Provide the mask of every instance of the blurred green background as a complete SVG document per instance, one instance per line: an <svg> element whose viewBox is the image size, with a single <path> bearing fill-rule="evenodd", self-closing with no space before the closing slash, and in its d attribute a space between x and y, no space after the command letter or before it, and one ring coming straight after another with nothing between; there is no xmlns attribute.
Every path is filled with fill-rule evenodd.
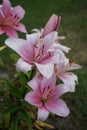
<svg viewBox="0 0 87 130"><path fill-rule="evenodd" d="M44 27L47 21L53 13L54 13L61 16L62 17L60 26L58 32L60 36L66 36L66 39L61 42L63 44L71 48L71 50L69 54L66 54L69 58L75 60L75 62L81 65L83 69L79 70L75 71L75 72L78 76L79 80L79 84L76 87L76 92L74 93L66 94L64 97L71 111L70 115L66 118L58 118L58 120L56 121L60 122L61 125L60 130L87 130L87 0L10 0L12 4L12 6L21 5L25 10L26 11L24 19L22 21L25 25L29 33L31 33L31 30L34 28L40 28ZM11 54L14 52L8 48L7 48L0 52L0 57L2 57L4 64L3 66L1 59L0 62L0 73L7 73L12 79L12 77L15 72L15 68L12 61ZM0 37L0 46L5 44L4 43L4 42L7 37L8 36L2 35ZM25 38L25 35L21 33L19 33L19 36ZM2 0L0 1L0 5L2 2Z"/></svg>

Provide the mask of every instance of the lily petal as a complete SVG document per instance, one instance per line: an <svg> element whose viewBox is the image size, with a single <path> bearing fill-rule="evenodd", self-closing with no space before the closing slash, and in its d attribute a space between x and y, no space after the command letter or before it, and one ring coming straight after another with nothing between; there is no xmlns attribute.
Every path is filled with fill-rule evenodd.
<svg viewBox="0 0 87 130"><path fill-rule="evenodd" d="M52 48L61 50L62 51L67 52L68 54L69 50L72 50L70 48L60 44L61 43L54 43L52 47Z"/></svg>
<svg viewBox="0 0 87 130"><path fill-rule="evenodd" d="M42 108L43 107L40 108L39 106L38 111L38 118L36 119L44 121L45 120L46 120L49 114L49 110L48 112L44 107Z"/></svg>
<svg viewBox="0 0 87 130"><path fill-rule="evenodd" d="M70 70L81 69L82 67L78 64L73 64L67 69Z"/></svg>
<svg viewBox="0 0 87 130"><path fill-rule="evenodd" d="M40 73L45 77L49 79L52 75L53 74L54 66L53 64L41 64L35 63L36 66Z"/></svg>
<svg viewBox="0 0 87 130"><path fill-rule="evenodd" d="M11 4L9 0L3 0L2 7L2 11L3 11L5 16L3 17L8 17L11 7Z"/></svg>
<svg viewBox="0 0 87 130"><path fill-rule="evenodd" d="M40 83L38 78L34 78L28 82L28 85L34 90L38 89L38 87Z"/></svg>
<svg viewBox="0 0 87 130"><path fill-rule="evenodd" d="M58 115L59 116L64 116L64 117L68 116L70 111L69 110L69 109L65 103L62 99L58 99L52 100L54 99L50 99L49 102L45 103L45 106L47 110Z"/></svg>
<svg viewBox="0 0 87 130"><path fill-rule="evenodd" d="M17 30L22 32L27 33L27 31L25 27L22 23L18 23L20 24L17 26L12 27Z"/></svg>
<svg viewBox="0 0 87 130"><path fill-rule="evenodd" d="M11 12L14 17L16 14L17 14L21 20L23 18L25 13L24 9L20 6L15 6L17 7L12 8Z"/></svg>
<svg viewBox="0 0 87 130"><path fill-rule="evenodd" d="M25 45L26 45L27 41L23 39L15 38L8 38L5 42L6 45L15 51L20 55L21 55L20 48Z"/></svg>
<svg viewBox="0 0 87 130"><path fill-rule="evenodd" d="M43 37L50 33L54 31L58 31L57 30L59 26L61 17L54 14L53 14L49 20L44 28L44 30L42 34Z"/></svg>
<svg viewBox="0 0 87 130"><path fill-rule="evenodd" d="M51 85L53 90L56 82L56 76L54 72L53 75L52 74L51 78L47 79L48 78L43 78L41 84L41 88L42 90L47 87L47 89L49 85L51 88Z"/></svg>
<svg viewBox="0 0 87 130"><path fill-rule="evenodd" d="M42 106L42 103L40 101L40 96L38 92L32 91L28 93L27 93L24 99L24 100L33 105L39 107L37 106Z"/></svg>
<svg viewBox="0 0 87 130"><path fill-rule="evenodd" d="M70 90L68 91L73 92L75 91L75 86L78 81L78 77L73 73L69 72L65 72L65 73L59 76L59 77L64 83L65 85L66 83L67 87L69 87Z"/></svg>
<svg viewBox="0 0 87 130"><path fill-rule="evenodd" d="M57 36L57 32L55 31L53 32L52 32L44 37L43 39L43 43L45 48L44 47L45 53L49 48L50 50L50 48L53 44L55 40L56 42Z"/></svg>
<svg viewBox="0 0 87 130"><path fill-rule="evenodd" d="M57 98L70 91L69 87L66 87L68 86L64 84L60 84L58 85L57 85L53 93L52 95L51 93L51 97L56 98Z"/></svg>
<svg viewBox="0 0 87 130"><path fill-rule="evenodd" d="M16 65L16 69L18 72L22 71L20 72L26 73L30 70L32 69L32 65L31 65L23 60L24 59L20 58L17 63Z"/></svg>
<svg viewBox="0 0 87 130"><path fill-rule="evenodd" d="M4 32L4 30L2 30L1 26L0 29L0 34L3 34Z"/></svg>
<svg viewBox="0 0 87 130"><path fill-rule="evenodd" d="M15 29L8 27L3 27L3 29L6 33L8 37L14 38L18 38L18 35Z"/></svg>
<svg viewBox="0 0 87 130"><path fill-rule="evenodd" d="M28 41L32 44L34 44L38 43L38 41L40 37L40 33L35 33L31 34L26 34L26 37Z"/></svg>

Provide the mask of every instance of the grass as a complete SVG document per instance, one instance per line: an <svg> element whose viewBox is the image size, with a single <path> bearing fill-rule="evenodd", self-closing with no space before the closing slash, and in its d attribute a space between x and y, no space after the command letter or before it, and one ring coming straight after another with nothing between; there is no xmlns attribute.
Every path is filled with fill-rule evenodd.
<svg viewBox="0 0 87 130"><path fill-rule="evenodd" d="M82 65L82 69L78 71L75 71L78 76L79 80L79 85L77 85L76 90L76 92L71 94L72 93L68 94L64 97L69 107L70 107L71 113L69 117L60 120L62 120L61 130L86 130L87 128L87 122L86 124L87 118L87 37L87 0L42 0L44 1L40 0L20 0L22 1L15 0L11 0L13 6L20 5L24 8L26 12L23 22L25 24L28 31L30 33L32 28L39 28L44 27L45 24L51 15L54 13L62 16L62 18L59 30L58 29L59 35L63 35L67 37L66 38L63 42L62 40L62 44L64 44L71 48L71 52L67 56L74 60L81 65ZM7 48L1 52L0 53L0 57L2 57L5 64L5 66L0 66L0 72L6 72L10 74L11 76L13 71L15 72L15 68L12 63L13 62L9 55L14 52L8 48ZM4 44L4 40L8 37L4 36L0 36L0 45L2 45ZM20 33L19 32L19 36L25 38L25 35Z"/></svg>

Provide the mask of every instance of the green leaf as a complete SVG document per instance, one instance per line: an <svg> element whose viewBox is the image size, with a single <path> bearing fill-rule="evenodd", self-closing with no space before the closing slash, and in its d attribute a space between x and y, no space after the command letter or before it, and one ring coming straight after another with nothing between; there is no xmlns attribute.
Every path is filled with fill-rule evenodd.
<svg viewBox="0 0 87 130"><path fill-rule="evenodd" d="M8 108L10 104L8 103L2 104L4 103L0 103L0 108Z"/></svg>
<svg viewBox="0 0 87 130"><path fill-rule="evenodd" d="M19 75L19 79L22 86L25 86L27 82L26 75L25 77L24 73L21 72Z"/></svg>
<svg viewBox="0 0 87 130"><path fill-rule="evenodd" d="M4 115L9 114L13 112L18 111L16 110L20 108L12 106L10 107L7 109L6 109L1 112L0 111L0 116L6 116Z"/></svg>
<svg viewBox="0 0 87 130"><path fill-rule="evenodd" d="M23 101L24 106L30 109L33 109L33 106L26 101Z"/></svg>
<svg viewBox="0 0 87 130"><path fill-rule="evenodd" d="M32 130L32 124L30 114L26 111L22 109L21 112L21 113L23 120L25 120L28 126L28 129L31 130Z"/></svg>
<svg viewBox="0 0 87 130"><path fill-rule="evenodd" d="M3 116L3 121L5 128L9 128L10 121L11 117L9 113L7 114L5 114L4 118Z"/></svg>
<svg viewBox="0 0 87 130"><path fill-rule="evenodd" d="M17 62L19 58L19 55L15 53L14 53L10 55L11 59L15 61L13 62Z"/></svg>
<svg viewBox="0 0 87 130"><path fill-rule="evenodd" d="M20 73L19 76L19 81L21 85L21 86L20 90L22 95L24 96L27 88L26 89L27 81L26 75L25 75L22 73Z"/></svg>
<svg viewBox="0 0 87 130"><path fill-rule="evenodd" d="M13 103L11 101L10 95L9 97L9 92L7 91L4 92L5 102L7 102L9 104Z"/></svg>
<svg viewBox="0 0 87 130"><path fill-rule="evenodd" d="M6 80L7 84L7 89L15 96L21 98L21 94L19 88L18 88L12 84L10 80Z"/></svg>
<svg viewBox="0 0 87 130"><path fill-rule="evenodd" d="M4 66L5 65L3 60L0 56L0 66Z"/></svg>
<svg viewBox="0 0 87 130"><path fill-rule="evenodd" d="M17 118L13 120L12 120L10 128L10 130L17 130L17 128L18 118Z"/></svg>

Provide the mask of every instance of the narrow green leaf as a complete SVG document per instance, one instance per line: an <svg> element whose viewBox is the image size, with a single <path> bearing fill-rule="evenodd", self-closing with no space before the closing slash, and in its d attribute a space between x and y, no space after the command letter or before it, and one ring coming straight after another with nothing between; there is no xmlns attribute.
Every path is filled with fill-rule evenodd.
<svg viewBox="0 0 87 130"><path fill-rule="evenodd" d="M19 58L19 55L15 53L14 53L10 55L11 59L15 61L13 62L17 62Z"/></svg>
<svg viewBox="0 0 87 130"><path fill-rule="evenodd" d="M21 85L21 86L20 90L22 95L24 96L26 91L27 80L26 76L22 73L20 73L19 76L19 81Z"/></svg>
<svg viewBox="0 0 87 130"><path fill-rule="evenodd" d="M17 118L13 120L12 120L10 128L10 130L17 130L17 128L18 118Z"/></svg>
<svg viewBox="0 0 87 130"><path fill-rule="evenodd" d="M9 114L16 111L16 110L20 108L12 106L10 107L9 108L4 110L0 112L0 116L5 116L3 115Z"/></svg>
<svg viewBox="0 0 87 130"><path fill-rule="evenodd" d="M5 128L9 128L10 121L11 117L9 113L7 114L5 114L4 118L3 116L3 121Z"/></svg>
<svg viewBox="0 0 87 130"><path fill-rule="evenodd" d="M12 84L10 80L6 80L7 84L7 89L15 96L21 98L21 94L19 88L18 88Z"/></svg>
<svg viewBox="0 0 87 130"><path fill-rule="evenodd" d="M0 66L4 66L5 65L3 60L0 56Z"/></svg>
<svg viewBox="0 0 87 130"><path fill-rule="evenodd" d="M21 113L23 120L25 120L28 126L28 129L31 130L32 130L32 125L31 118L28 112L22 109L21 112Z"/></svg>
<svg viewBox="0 0 87 130"><path fill-rule="evenodd" d="M25 77L24 73L21 72L19 75L20 82L22 86L25 86L27 82L26 75Z"/></svg>
<svg viewBox="0 0 87 130"><path fill-rule="evenodd" d="M10 104L8 103L2 104L4 103L0 103L0 108L5 108L9 107Z"/></svg>
<svg viewBox="0 0 87 130"><path fill-rule="evenodd" d="M9 104L11 104L11 98L10 98L8 90L7 89L4 93L5 101L6 102Z"/></svg>

